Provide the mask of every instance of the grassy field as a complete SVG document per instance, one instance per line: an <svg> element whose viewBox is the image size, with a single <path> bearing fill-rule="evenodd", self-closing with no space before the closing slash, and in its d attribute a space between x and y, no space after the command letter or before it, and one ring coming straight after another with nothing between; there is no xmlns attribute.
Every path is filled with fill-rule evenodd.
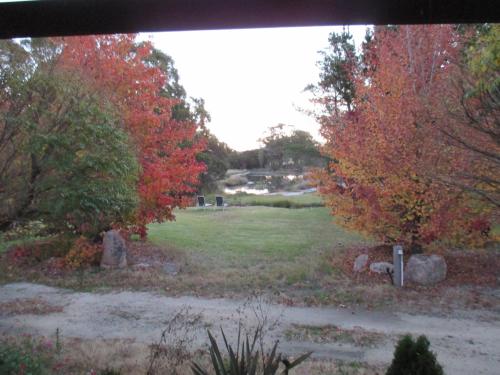
<svg viewBox="0 0 500 375"><path fill-rule="evenodd" d="M168 244L187 251L202 253L224 259L262 259L291 260L298 256L304 256L339 244L344 245L350 245L364 240L361 236L343 229L333 223L327 209L323 208L309 208L293 210L267 207L231 207L223 211L211 209L189 209L176 212L176 221L172 223L153 224L149 226L149 239L158 244Z"/></svg>
<svg viewBox="0 0 500 375"><path fill-rule="evenodd" d="M92 267L76 272L66 269L54 268L53 257L60 253L57 247L44 260L18 266L3 259L0 263L0 284L18 281L26 281L86 291L133 290L153 290L171 295L196 295L210 297L246 298L255 293L262 292L273 297L276 302L288 304L363 306L370 308L407 308L412 311L418 307L426 311L446 296L446 301L456 306L468 306L472 294L476 297L477 291L455 288L449 292L436 294L431 288L428 294L411 289L395 291L386 279L376 278L368 283L345 273L346 256L355 256L357 248L376 245L374 241L339 226L324 207L292 209L258 206L230 206L224 211L211 208L176 210L176 221L149 225L149 241L133 241L129 243L130 266L125 269L108 270ZM0 252L11 244L34 241L27 235L21 240L7 242L0 237ZM477 301L479 305L494 305L487 288ZM179 270L175 276L165 269L166 262L175 263ZM292 200L304 199L304 196L285 197ZM134 266L145 263L147 268Z"/></svg>
<svg viewBox="0 0 500 375"><path fill-rule="evenodd" d="M190 209L177 212L175 223L151 224L149 228L149 240L158 245L172 247L185 253L196 269L196 273L204 275L204 282L212 282L236 290L246 285L254 287L265 287L269 284L278 285L288 285L313 279L322 268L324 259L323 254L337 248L369 242L358 234L343 229L334 223L326 208L289 209L266 207L230 207L224 211L209 209Z"/></svg>

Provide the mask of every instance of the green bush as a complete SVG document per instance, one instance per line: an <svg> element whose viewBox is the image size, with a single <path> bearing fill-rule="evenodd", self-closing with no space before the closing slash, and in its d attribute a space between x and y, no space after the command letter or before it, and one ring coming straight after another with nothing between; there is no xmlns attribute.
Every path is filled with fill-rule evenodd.
<svg viewBox="0 0 500 375"><path fill-rule="evenodd" d="M10 174L2 179L0 194L0 227L4 229L19 221L34 220L43 223L44 229L52 233L64 232L82 234L92 237L107 229L114 223L128 223L134 214L138 203L137 184L140 172L136 149L128 133L123 129L122 116L112 104L99 95L77 75L47 68L52 64L47 56L42 63L37 60L38 46L46 42L35 41L23 52L23 56L28 55L27 50L32 51L33 72L21 63L22 69L30 72L26 77L21 70L18 79L7 85L4 91L10 91L11 106L19 109L14 121L9 111L0 110L0 123L9 123L16 137L11 140L16 151L8 165ZM53 45L47 43L41 48L43 56L58 55ZM0 161L9 155L0 146Z"/></svg>
<svg viewBox="0 0 500 375"><path fill-rule="evenodd" d="M53 365L54 365L53 349L51 343L35 340L27 337L21 343L5 342L0 343L0 374L5 375L16 375L20 374L41 375L45 375L52 374Z"/></svg>
<svg viewBox="0 0 500 375"><path fill-rule="evenodd" d="M425 336L420 336L415 342L409 334L399 341L395 349L393 360L385 375L444 375L443 369L437 361L435 354L429 350L430 343Z"/></svg>
<svg viewBox="0 0 500 375"><path fill-rule="evenodd" d="M323 207L324 205L320 197L315 194L306 194L295 196L267 195L255 195L244 193L239 193L228 197L226 199L230 206L262 206L282 208L290 208L294 209L318 207Z"/></svg>

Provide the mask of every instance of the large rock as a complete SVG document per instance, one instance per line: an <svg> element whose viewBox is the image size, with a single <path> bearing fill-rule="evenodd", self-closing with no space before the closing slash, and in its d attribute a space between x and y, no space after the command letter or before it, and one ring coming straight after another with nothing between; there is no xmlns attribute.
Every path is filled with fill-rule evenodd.
<svg viewBox="0 0 500 375"><path fill-rule="evenodd" d="M353 271L356 272L360 272L364 271L367 266L368 260L368 254L361 254L355 259L353 267Z"/></svg>
<svg viewBox="0 0 500 375"><path fill-rule="evenodd" d="M127 266L127 249L125 241L117 230L111 230L106 232L103 239L103 253L101 261L101 268L123 268Z"/></svg>
<svg viewBox="0 0 500 375"><path fill-rule="evenodd" d="M387 274L388 271L392 273L394 269L394 267L392 263L386 262L374 262L370 264L370 271L373 272L381 274Z"/></svg>
<svg viewBox="0 0 500 375"><path fill-rule="evenodd" d="M444 257L435 254L431 255L416 254L411 256L408 261L405 270L405 277L408 281L423 285L432 285L442 281L446 278L447 266Z"/></svg>

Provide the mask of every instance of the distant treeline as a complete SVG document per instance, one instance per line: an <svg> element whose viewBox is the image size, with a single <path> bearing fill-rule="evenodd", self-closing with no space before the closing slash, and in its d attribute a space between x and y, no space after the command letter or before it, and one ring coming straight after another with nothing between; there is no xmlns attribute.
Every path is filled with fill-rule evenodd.
<svg viewBox="0 0 500 375"><path fill-rule="evenodd" d="M202 190L209 191L213 189L217 180L222 179L228 169L248 169L265 168L273 170L292 170L300 173L305 167L318 167L325 166L327 159L320 154L319 145L308 132L294 129L290 126L281 124L269 128L265 135L260 141L262 145L261 148L238 152L232 149L224 143L219 141L214 135L207 132L206 137L208 141L207 150L199 156L207 166L207 170L202 177Z"/></svg>
<svg viewBox="0 0 500 375"><path fill-rule="evenodd" d="M263 146L261 148L240 152L234 152L230 154L229 159L230 168L240 169L268 168L273 170L284 169L290 169L300 171L305 167L316 166L324 166L326 159L320 155L319 145L308 132L300 130L294 130L293 127L280 124L269 128L267 134L260 140Z"/></svg>

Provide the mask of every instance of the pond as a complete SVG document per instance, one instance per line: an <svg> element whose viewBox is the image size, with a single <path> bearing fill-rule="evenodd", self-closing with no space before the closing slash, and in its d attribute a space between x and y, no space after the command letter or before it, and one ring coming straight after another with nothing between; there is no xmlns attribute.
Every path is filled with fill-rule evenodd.
<svg viewBox="0 0 500 375"><path fill-rule="evenodd" d="M308 192L315 191L315 189L311 189L303 174L262 174L262 172L250 172L244 175L248 181L246 184L237 186L225 187L224 192L229 195L243 192L248 194L265 195L271 195L277 193L287 195L299 195Z"/></svg>

